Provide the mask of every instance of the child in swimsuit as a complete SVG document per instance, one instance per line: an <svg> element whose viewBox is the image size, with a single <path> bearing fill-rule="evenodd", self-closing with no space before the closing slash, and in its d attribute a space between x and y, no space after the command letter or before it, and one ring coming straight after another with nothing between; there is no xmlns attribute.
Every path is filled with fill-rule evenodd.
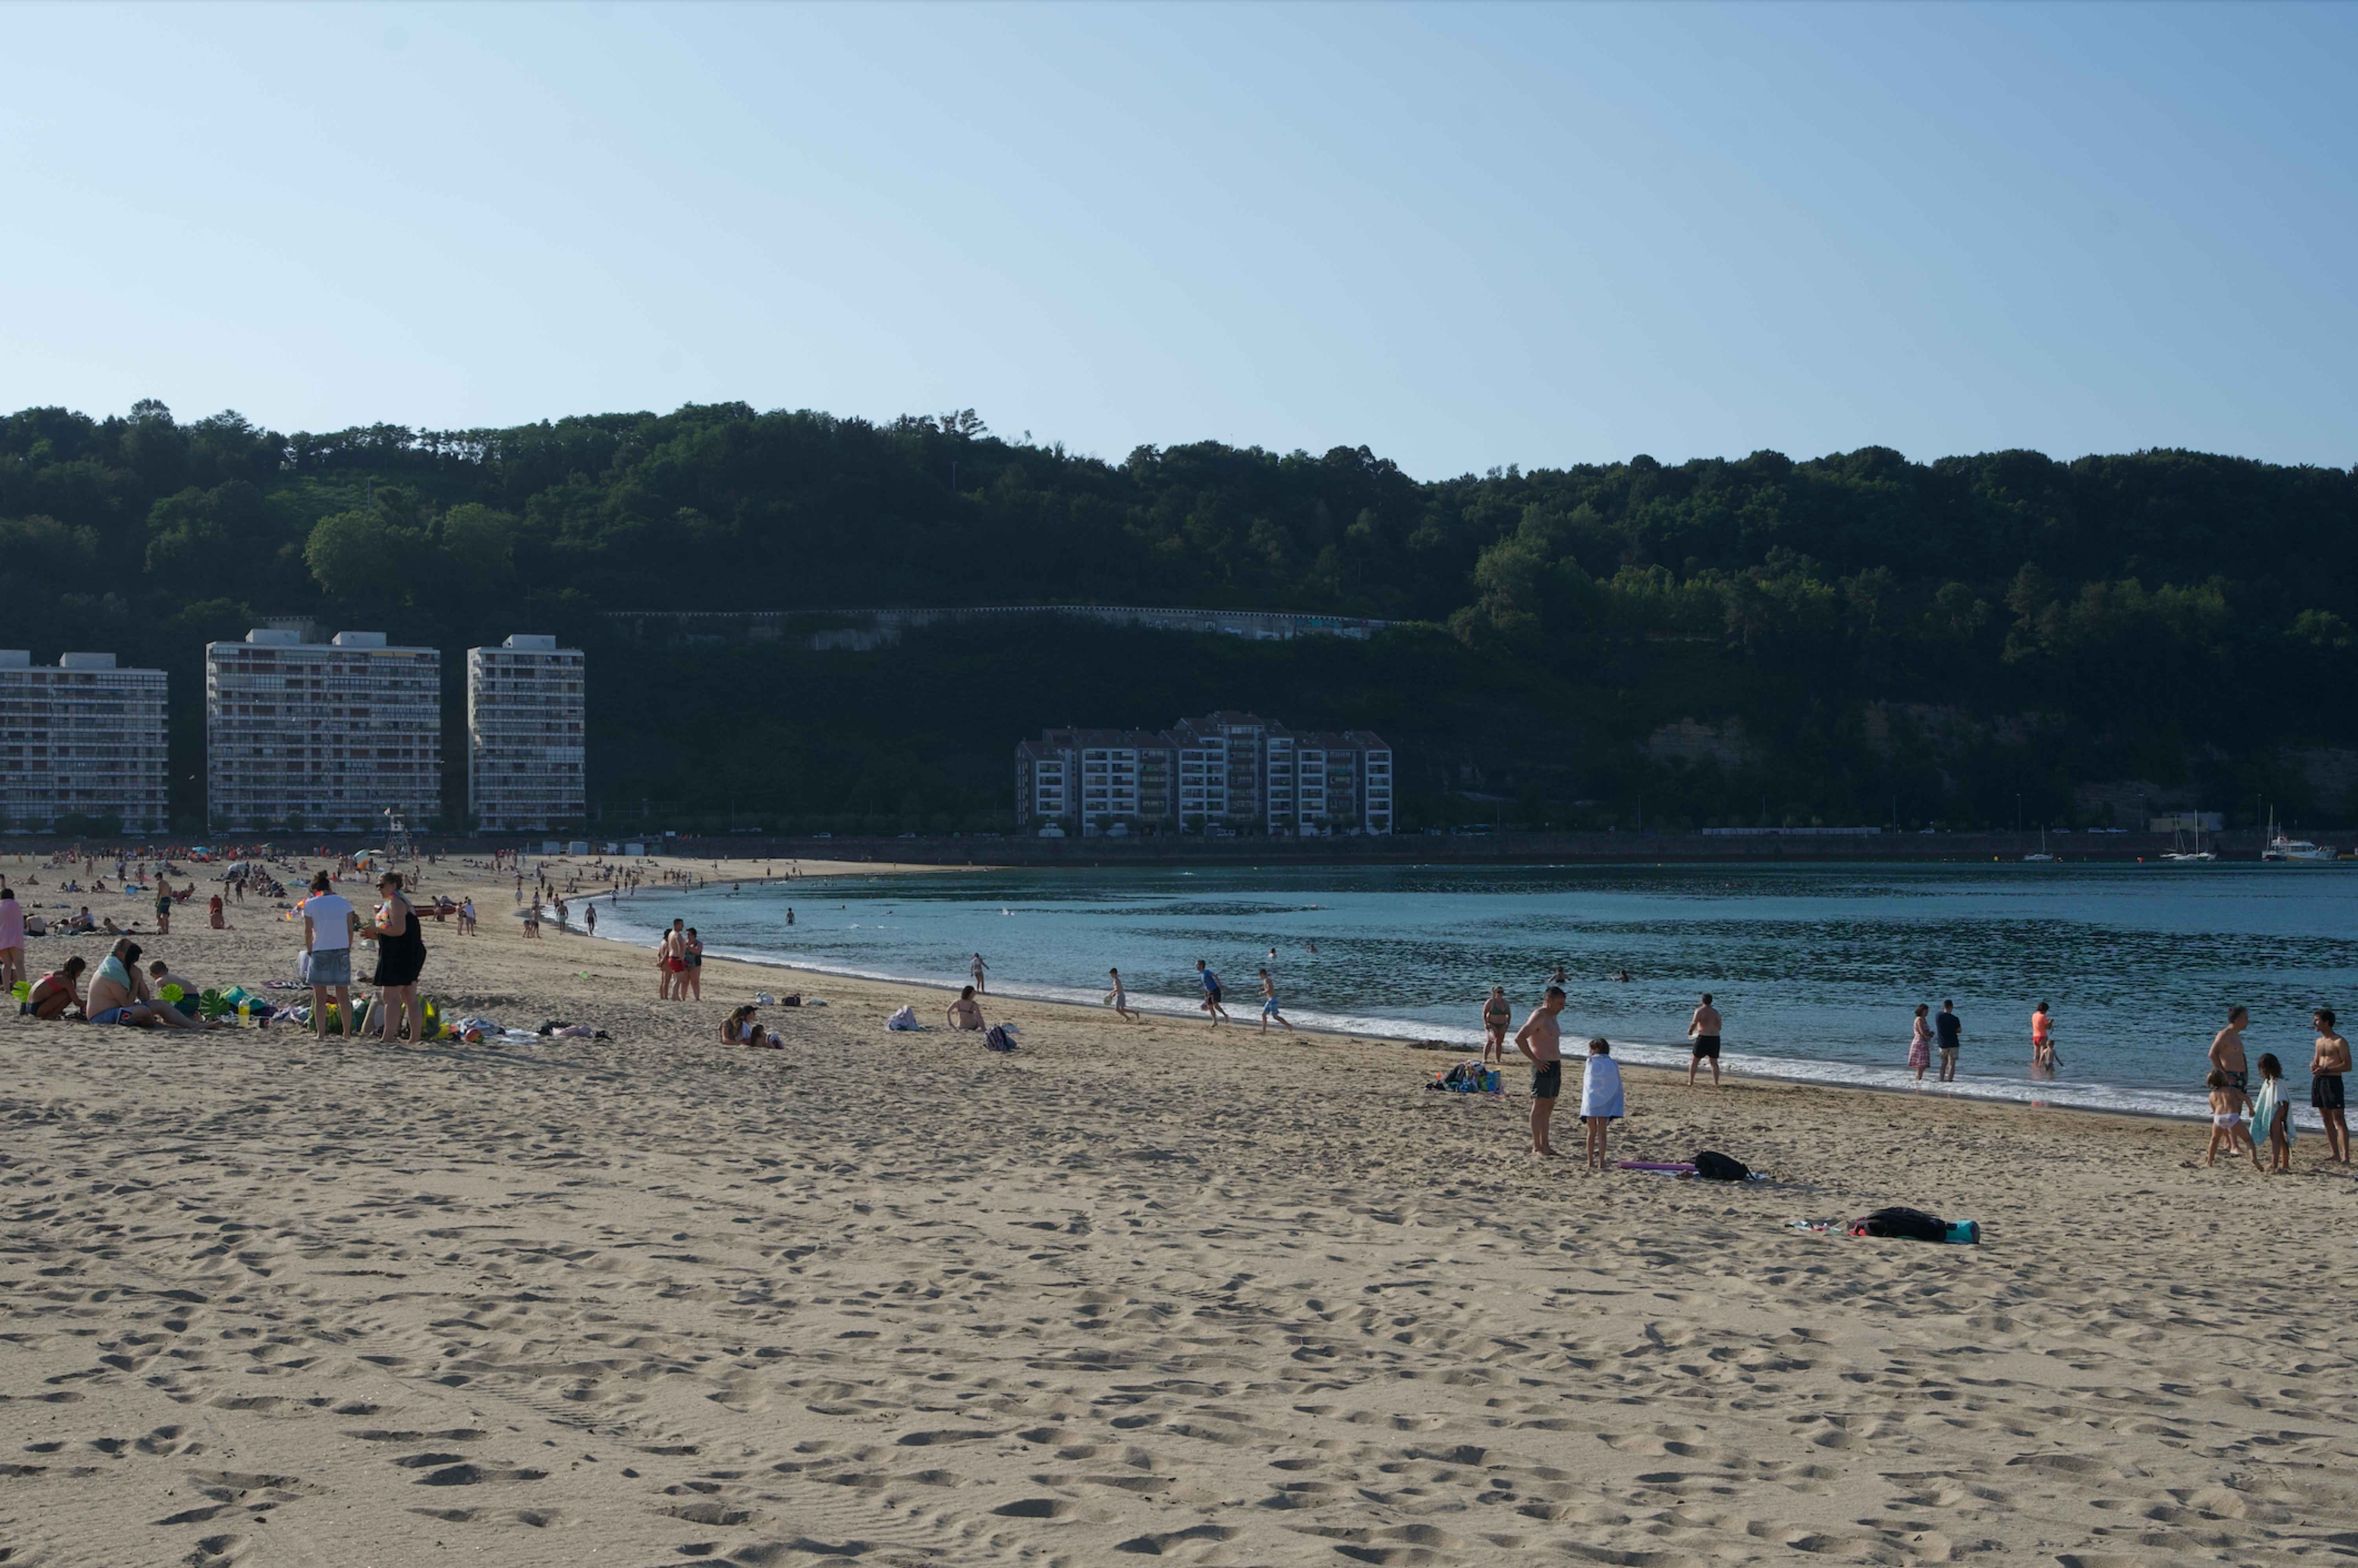
<svg viewBox="0 0 2358 1568"><path fill-rule="evenodd" d="M2269 1148L2268 1173L2290 1173L2289 1148L2294 1135L2291 1121L2291 1103L2284 1083L2281 1061L2273 1054L2263 1054L2255 1064L2262 1082L2254 1100L2250 1131L2254 1141L2254 1161L2256 1169L2259 1165L2257 1141L2265 1137Z"/></svg>
<svg viewBox="0 0 2358 1568"><path fill-rule="evenodd" d="M2256 1164L2256 1150L2248 1132L2243 1129L2245 1097L2223 1070L2214 1068L2206 1080L2210 1092L2212 1130L2204 1164L2215 1165L2215 1156L2223 1145L2232 1155L2239 1145L2252 1152Z"/></svg>

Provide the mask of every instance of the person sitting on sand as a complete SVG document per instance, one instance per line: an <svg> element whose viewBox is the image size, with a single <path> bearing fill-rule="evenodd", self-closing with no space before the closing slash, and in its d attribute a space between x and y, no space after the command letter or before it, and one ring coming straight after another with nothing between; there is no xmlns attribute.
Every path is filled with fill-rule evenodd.
<svg viewBox="0 0 2358 1568"><path fill-rule="evenodd" d="M2204 1162L2206 1166L2215 1165L2215 1156L2223 1144L2232 1155L2239 1143L2252 1152L2257 1163L2256 1147L2242 1125L2247 1098L2225 1070L2214 1067L2207 1077L2212 1126Z"/></svg>
<svg viewBox="0 0 2358 1568"><path fill-rule="evenodd" d="M964 1031L982 1031L986 1026L976 995L976 988L970 984L961 989L960 996L945 1010L951 1028Z"/></svg>
<svg viewBox="0 0 2358 1568"><path fill-rule="evenodd" d="M783 1042L755 1022L756 1006L745 1003L733 1010L721 1025L722 1044L754 1048L783 1048Z"/></svg>
<svg viewBox="0 0 2358 1568"><path fill-rule="evenodd" d="M149 993L163 1003L190 1017L196 1017L201 989L171 972L165 961L157 960L149 965ZM180 994L177 1000L167 997L167 989L177 986Z"/></svg>
<svg viewBox="0 0 2358 1568"><path fill-rule="evenodd" d="M201 1029L204 1025L172 1008L157 1005L147 989L146 978L136 967L142 949L127 938L118 942L92 977L85 1010L92 1023Z"/></svg>
<svg viewBox="0 0 2358 1568"><path fill-rule="evenodd" d="M80 979L87 968L86 961L78 955L67 958L59 969L49 973L34 983L20 1011L40 1019L52 1021L69 1017L80 1019L87 1016L79 987Z"/></svg>
<svg viewBox="0 0 2358 1568"><path fill-rule="evenodd" d="M1595 1037L1588 1042L1589 1054L1585 1065L1580 1111L1586 1131L1586 1167L1602 1172L1606 1167L1607 1134L1611 1120L1622 1119L1625 1110L1623 1085L1617 1063L1610 1056L1610 1041Z"/></svg>

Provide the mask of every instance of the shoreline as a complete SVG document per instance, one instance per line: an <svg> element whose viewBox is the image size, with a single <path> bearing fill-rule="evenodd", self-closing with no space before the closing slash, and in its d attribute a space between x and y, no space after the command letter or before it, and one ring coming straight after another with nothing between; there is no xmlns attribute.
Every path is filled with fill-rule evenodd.
<svg viewBox="0 0 2358 1568"><path fill-rule="evenodd" d="M1902 1098L1912 1102L1933 1100L2189 1124L2207 1119L2208 1103L2199 1091L2184 1090L2184 1106L2170 1104L2167 1091L2065 1082L2039 1086L2013 1078L1961 1079L1952 1084L1896 1082L1906 1068L1877 1068L1797 1056L1757 1055L1748 1058L1730 1054L1720 1060L1723 1079L1759 1085L1796 1085ZM1442 1054L1479 1056L1483 1038L1471 1029L1368 1015L1338 1015L1314 1010L1292 1016L1295 1033ZM904 986L954 996L964 983L889 972L798 963L781 954L709 946L707 956L770 971L876 985ZM1624 1036L1614 1040L1616 1056L1628 1069L1683 1083L1688 1046ZM1017 981L983 998L1065 1010L1080 1015L1109 1014L1109 1009L1072 988ZM1132 989L1129 994L1133 1010L1170 1022L1193 1022L1201 1010L1187 998ZM588 939L643 947L657 935L654 928L632 926L626 919L622 929ZM2295 1125L2300 1131L2322 1136L2322 1122L2296 1088ZM1230 1026L1259 1040L1257 999L1246 1011L1232 1014ZM856 867L835 875L868 875L872 868ZM1527 1065L1511 1053L1506 1065L1518 1070ZM559 928L588 936L575 923ZM1448 1038L1451 1030L1468 1038Z"/></svg>

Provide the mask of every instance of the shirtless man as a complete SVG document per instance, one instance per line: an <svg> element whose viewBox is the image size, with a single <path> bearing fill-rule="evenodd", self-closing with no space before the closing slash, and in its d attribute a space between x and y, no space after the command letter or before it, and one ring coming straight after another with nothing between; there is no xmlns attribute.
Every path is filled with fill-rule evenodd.
<svg viewBox="0 0 2358 1568"><path fill-rule="evenodd" d="M2312 1061L2311 1104L2320 1117L2329 1142L2330 1159L2347 1166L2352 1161L2349 1131L2346 1124L2343 1076L2352 1070L2352 1052L2348 1041L2337 1033L2335 1013L2330 1009L2319 1009L2312 1017L2317 1033Z"/></svg>
<svg viewBox="0 0 2358 1568"><path fill-rule="evenodd" d="M2208 1053L2208 1060L2212 1068L2224 1072L2234 1089L2249 1098L2248 1071L2243 1035L2248 1025L2248 1013L2244 1007L2238 1005L2231 1008L2226 1026L2216 1034Z"/></svg>
<svg viewBox="0 0 2358 1568"><path fill-rule="evenodd" d="M958 998L947 1006L946 1012L950 1028L962 1031L982 1031L986 1026L976 996L976 987L969 985L963 988Z"/></svg>
<svg viewBox="0 0 2358 1568"><path fill-rule="evenodd" d="M1694 1086L1700 1065L1708 1058L1712 1068L1714 1087L1720 1084L1720 1067L1722 1016L1714 1006L1712 993L1703 993L1698 1006L1693 1010L1687 1033L1693 1041L1689 1076L1690 1087Z"/></svg>
<svg viewBox="0 0 2358 1568"><path fill-rule="evenodd" d="M91 1022L97 1024L124 1023L142 1026L163 1025L175 1028L203 1029L201 1022L181 1014L177 1009L157 1004L147 990L146 980L137 967L141 947L125 938L117 943L107 959L102 961L90 984L86 1011Z"/></svg>
<svg viewBox="0 0 2358 1568"><path fill-rule="evenodd" d="M1531 1112L1531 1152L1551 1158L1555 1154L1549 1138L1549 1127L1560 1092L1562 1077L1559 1016L1565 1004L1565 992L1561 986L1548 986L1542 1002L1514 1037L1518 1051L1532 1063L1532 1105Z"/></svg>

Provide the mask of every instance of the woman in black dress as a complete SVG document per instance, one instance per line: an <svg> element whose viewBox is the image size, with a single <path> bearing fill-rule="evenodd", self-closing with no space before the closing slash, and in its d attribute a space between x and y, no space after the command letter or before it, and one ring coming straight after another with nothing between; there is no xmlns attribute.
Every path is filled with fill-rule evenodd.
<svg viewBox="0 0 2358 1568"><path fill-rule="evenodd" d="M398 873L385 872L377 885L384 899L372 923L362 928L362 935L376 937L378 947L377 968L373 981L380 992L378 1006L383 1020L381 1039L388 1044L395 1042L397 1024L406 1015L403 1043L417 1044L425 1028L416 989L427 954L415 912L402 892L403 879Z"/></svg>

